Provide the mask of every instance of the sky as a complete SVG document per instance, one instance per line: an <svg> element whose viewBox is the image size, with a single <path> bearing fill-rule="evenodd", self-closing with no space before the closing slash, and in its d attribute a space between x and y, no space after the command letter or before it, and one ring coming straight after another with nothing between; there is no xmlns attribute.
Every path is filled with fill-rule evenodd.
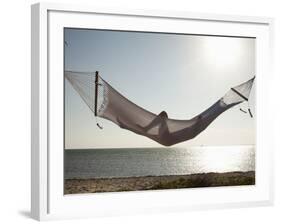
<svg viewBox="0 0 281 224"><path fill-rule="evenodd" d="M226 37L179 34L134 32L78 29L65 28L64 34L65 48L65 70L94 72L99 71L100 76L118 91L130 100L153 113L158 114L164 110L168 113L169 117L175 119L189 119L205 110L224 95L230 88L246 81L255 75L255 38ZM149 139L120 128L108 120L97 118L98 122L104 127L101 131L96 125L96 118L67 80L65 80L65 149L100 148L164 147ZM204 145L242 145L255 144L255 120L248 115L241 112L239 108L248 109L248 102L244 103L227 111L221 115L203 132L194 139L176 145L173 147L184 147ZM250 95L249 106L255 115L255 84Z"/></svg>

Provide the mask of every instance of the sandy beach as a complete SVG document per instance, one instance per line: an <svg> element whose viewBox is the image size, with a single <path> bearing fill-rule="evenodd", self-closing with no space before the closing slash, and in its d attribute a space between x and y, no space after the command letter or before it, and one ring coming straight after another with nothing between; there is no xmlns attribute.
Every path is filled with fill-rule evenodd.
<svg viewBox="0 0 281 224"><path fill-rule="evenodd" d="M255 171L250 171L248 172L239 172L217 173L208 173L185 175L161 176L132 177L120 178L109 178L87 179L65 179L64 194L87 193L108 192L131 191L161 189L193 188L198 187L232 186L243 185L255 185Z"/></svg>

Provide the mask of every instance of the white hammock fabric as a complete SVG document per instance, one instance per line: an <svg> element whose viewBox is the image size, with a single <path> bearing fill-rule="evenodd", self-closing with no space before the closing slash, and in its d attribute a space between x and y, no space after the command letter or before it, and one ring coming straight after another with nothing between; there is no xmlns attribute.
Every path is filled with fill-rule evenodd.
<svg viewBox="0 0 281 224"><path fill-rule="evenodd" d="M203 131L222 113L236 105L248 100L254 79L253 78L237 86L232 88L221 98L210 107L198 115L188 120L178 120L168 118L168 114L164 111L157 115L135 104L122 95L117 91L97 74L89 73L66 71L65 74L66 79L71 83L73 87L96 116L112 121L120 127L131 131L135 133L149 138L165 146L170 146L185 141L189 140L195 137Z"/></svg>

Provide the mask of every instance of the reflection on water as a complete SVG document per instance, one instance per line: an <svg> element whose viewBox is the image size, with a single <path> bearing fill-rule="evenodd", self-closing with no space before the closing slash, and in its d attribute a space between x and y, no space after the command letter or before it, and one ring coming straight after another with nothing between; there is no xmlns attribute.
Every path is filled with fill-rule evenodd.
<svg viewBox="0 0 281 224"><path fill-rule="evenodd" d="M197 173L218 172L247 171L251 171L255 170L255 146L216 146L214 147L201 147L179 148L157 148L135 149L89 149L65 150L65 178L89 178L112 177L149 176L170 175L180 175Z"/></svg>
<svg viewBox="0 0 281 224"><path fill-rule="evenodd" d="M193 172L221 172L244 171L251 171L255 170L255 154L254 147L245 146L241 147L232 146L232 147L223 148L219 147L208 147L208 149L202 149L198 148L193 150L198 150L196 154L197 154L196 158L197 159L193 158L194 167L197 170Z"/></svg>

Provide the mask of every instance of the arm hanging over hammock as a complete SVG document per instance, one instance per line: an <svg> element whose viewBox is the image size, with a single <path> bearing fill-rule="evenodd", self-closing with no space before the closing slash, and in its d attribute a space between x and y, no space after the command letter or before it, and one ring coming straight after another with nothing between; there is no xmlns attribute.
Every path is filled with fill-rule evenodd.
<svg viewBox="0 0 281 224"><path fill-rule="evenodd" d="M96 116L104 118L113 122L122 128L147 137L165 146L170 146L185 141L189 140L195 137L203 131L222 113L238 104L248 100L254 79L253 78L237 86L232 88L220 99L206 110L193 118L188 120L181 120L169 119L167 113L164 111L157 115L146 110L140 107L123 96L99 76L98 77L98 83L94 84L88 83L88 88L95 88L95 99L99 98L98 102L95 102L95 112ZM79 73L71 72L66 72L66 77L91 109L94 106L86 100L92 96L83 96L80 89L84 90L84 95L85 95L85 86L87 82L85 80L79 82Z"/></svg>

